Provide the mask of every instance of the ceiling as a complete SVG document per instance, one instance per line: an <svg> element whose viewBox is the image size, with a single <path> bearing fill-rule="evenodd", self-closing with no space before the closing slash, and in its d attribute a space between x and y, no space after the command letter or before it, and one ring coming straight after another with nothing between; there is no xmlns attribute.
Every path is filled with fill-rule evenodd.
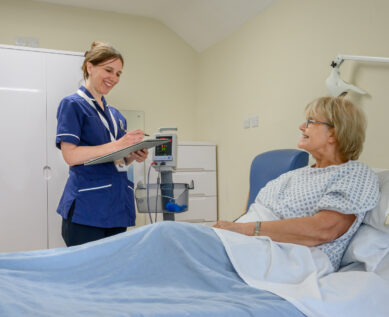
<svg viewBox="0 0 389 317"><path fill-rule="evenodd" d="M67 5L127 14L155 18L164 24L176 33L198 52L202 51L228 36L246 22L263 11L280 0L108 0L36 0L36 1Z"/></svg>

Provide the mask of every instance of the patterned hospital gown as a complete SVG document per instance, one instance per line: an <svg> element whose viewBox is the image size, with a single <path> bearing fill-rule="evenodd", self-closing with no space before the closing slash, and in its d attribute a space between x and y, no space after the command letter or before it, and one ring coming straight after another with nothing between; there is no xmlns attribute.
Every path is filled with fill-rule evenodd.
<svg viewBox="0 0 389 317"><path fill-rule="evenodd" d="M254 203L250 207L248 213L258 210L258 204L271 211L275 219L284 219L313 216L320 210L332 210L347 214L355 214L357 218L346 233L334 241L317 246L328 256L333 266L334 270L338 270L342 256L351 238L361 224L367 211L372 210L378 202L379 196L378 177L367 165L354 161L348 161L347 163L321 168L304 167L284 174L267 184L258 194Z"/></svg>

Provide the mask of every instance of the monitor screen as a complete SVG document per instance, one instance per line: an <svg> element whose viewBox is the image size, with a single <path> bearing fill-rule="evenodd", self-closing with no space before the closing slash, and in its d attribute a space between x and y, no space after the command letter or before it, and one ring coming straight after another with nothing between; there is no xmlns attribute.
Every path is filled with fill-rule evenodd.
<svg viewBox="0 0 389 317"><path fill-rule="evenodd" d="M155 158L158 160L162 160L160 159L167 160L172 160L172 137L161 136L157 136L156 139L169 140L169 142L155 147Z"/></svg>

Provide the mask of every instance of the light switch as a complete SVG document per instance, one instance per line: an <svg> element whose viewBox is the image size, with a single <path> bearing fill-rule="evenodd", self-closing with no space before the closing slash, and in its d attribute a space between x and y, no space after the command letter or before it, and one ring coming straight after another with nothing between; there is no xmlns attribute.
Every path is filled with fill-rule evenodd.
<svg viewBox="0 0 389 317"><path fill-rule="evenodd" d="M22 37L16 37L15 44L19 46L27 46L27 42L26 38Z"/></svg>
<svg viewBox="0 0 389 317"><path fill-rule="evenodd" d="M257 115L252 117L251 118L251 127L258 127L259 125L259 116Z"/></svg>
<svg viewBox="0 0 389 317"><path fill-rule="evenodd" d="M36 38L34 38L30 37L32 38L27 38L27 46L32 47L39 47L39 40Z"/></svg>
<svg viewBox="0 0 389 317"><path fill-rule="evenodd" d="M245 118L244 121L244 129L246 129L250 128L250 118Z"/></svg>

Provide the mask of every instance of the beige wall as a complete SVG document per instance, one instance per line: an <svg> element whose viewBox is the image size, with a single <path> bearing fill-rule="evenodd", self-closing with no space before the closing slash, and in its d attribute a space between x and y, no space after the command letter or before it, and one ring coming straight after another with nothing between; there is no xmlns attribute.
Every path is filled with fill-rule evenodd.
<svg viewBox="0 0 389 317"><path fill-rule="evenodd" d="M328 94L324 82L330 71L329 63L338 53L347 54L389 57L389 43L387 39L389 2L384 0L283 0L250 21L229 37L199 55L164 25L152 19L47 4L24 0L2 0L0 4L0 44L13 44L16 36L37 37L40 42L40 47L76 51L85 51L91 41L96 39L112 42L125 56L125 71L120 84L109 96L110 103L131 109L144 110L146 114L146 130L152 132L160 126L178 126L180 139L212 141L218 143L219 218L230 219L237 217L245 205L248 189L249 165L254 156L266 150L280 148L295 148L300 134L297 128L304 118L303 113L304 106L315 97ZM341 67L342 77L370 93L366 96L349 95L352 100L363 106L368 117L369 123L366 145L361 160L373 166L389 168L387 140L389 134L386 129L389 116L389 64L358 63L347 61ZM259 128L243 129L243 118L259 114L260 124Z"/></svg>
<svg viewBox="0 0 389 317"><path fill-rule="evenodd" d="M338 53L347 54L389 57L388 27L389 0L282 0L274 6L250 21L236 32L200 55L199 65L196 121L200 123L199 135L202 140L213 141L218 144L219 217L230 220L238 216L245 204L248 191L249 165L254 156L269 149L286 148L295 148L300 135L297 127L304 120L303 109L313 98L328 94L324 83L330 72L330 62ZM341 67L342 78L367 91L369 95L361 97L351 94L350 99L364 106L369 122L366 145L361 160L372 166L389 168L388 128L389 108L389 64L358 63L347 61ZM243 130L243 118L259 114L260 127Z"/></svg>
<svg viewBox="0 0 389 317"><path fill-rule="evenodd" d="M172 31L156 20L152 19L59 5L54 5L27 0L0 0L0 44L14 45L16 37L33 37L39 39L39 46L43 48L86 52L93 40L100 40L110 42L123 54L125 65L120 83L110 94L107 99L109 103L123 109L143 110L145 114L145 128L147 132L152 133L162 126L178 126L181 138L192 139L194 132L194 123L193 119L195 96L195 77L197 53Z"/></svg>

